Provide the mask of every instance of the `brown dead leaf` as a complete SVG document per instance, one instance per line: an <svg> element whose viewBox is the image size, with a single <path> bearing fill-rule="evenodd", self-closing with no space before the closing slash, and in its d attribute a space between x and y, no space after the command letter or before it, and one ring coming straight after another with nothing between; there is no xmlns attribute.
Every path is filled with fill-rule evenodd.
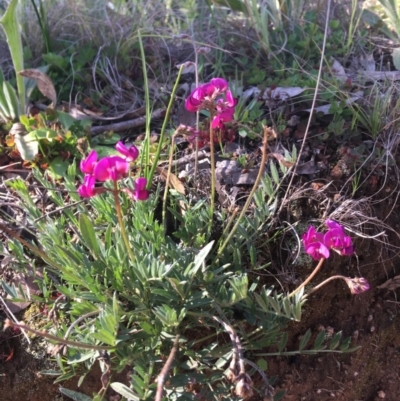
<svg viewBox="0 0 400 401"><path fill-rule="evenodd" d="M40 91L40 92L52 102L53 108L56 104L57 100L57 96L55 88L50 78L44 73L39 70L35 69L26 69L19 72L21 76L35 80Z"/></svg>
<svg viewBox="0 0 400 401"><path fill-rule="evenodd" d="M185 188L183 184L180 180L175 174L171 173L170 172L169 181L173 188L181 194L185 195ZM167 179L167 175L168 173L166 169L159 167L157 167L157 171L165 181Z"/></svg>
<svg viewBox="0 0 400 401"><path fill-rule="evenodd" d="M377 288L382 289L386 289L392 291L400 287L400 274L399 276L395 276L394 278L388 280L383 284L377 287Z"/></svg>
<svg viewBox="0 0 400 401"><path fill-rule="evenodd" d="M319 182L312 182L310 185L311 188L316 191L320 190L324 185L323 183Z"/></svg>
<svg viewBox="0 0 400 401"><path fill-rule="evenodd" d="M263 127L264 131L264 134L268 134L267 135L268 140L276 139L278 135L277 134L274 128L266 126Z"/></svg>
<svg viewBox="0 0 400 401"><path fill-rule="evenodd" d="M281 164L287 168L289 168L293 167L294 163L289 161L285 160L284 156L278 153L271 153L270 155L276 158Z"/></svg>
<svg viewBox="0 0 400 401"><path fill-rule="evenodd" d="M331 62L331 71L332 75L340 81L345 82L348 78L344 68L340 63L340 62L335 59L332 59Z"/></svg>

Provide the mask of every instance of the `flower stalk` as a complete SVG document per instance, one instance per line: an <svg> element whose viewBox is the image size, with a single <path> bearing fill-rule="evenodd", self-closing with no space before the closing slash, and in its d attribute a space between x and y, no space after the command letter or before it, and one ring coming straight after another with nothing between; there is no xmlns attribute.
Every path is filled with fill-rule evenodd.
<svg viewBox="0 0 400 401"><path fill-rule="evenodd" d="M213 219L215 207L215 199L216 181L216 177L215 154L215 149L214 142L213 138L214 132L211 122L214 117L214 112L212 108L210 108L210 125L209 129L210 135L210 152L211 174L211 190L210 209L210 213L209 230L208 228L209 234L211 234L213 223Z"/></svg>
<svg viewBox="0 0 400 401"><path fill-rule="evenodd" d="M122 237L125 244L125 246L129 255L131 262L134 263L135 258L132 250L130 244L125 228L124 224L121 210L121 206L119 198L119 194L118 185L116 181L114 181L114 188L113 193L115 202L115 206Z"/></svg>
<svg viewBox="0 0 400 401"><path fill-rule="evenodd" d="M325 221L329 230L324 234L316 231L314 227L310 226L307 231L302 235L302 241L306 252L315 260L319 260L318 264L311 274L304 282L288 295L289 298L295 295L313 279L320 269L323 263L330 255L330 249L342 256L349 256L355 253L351 238L345 234L344 227L335 221L329 219ZM363 278L357 279L353 279L342 276L332 276L312 289L304 298L317 290L327 283L335 279L341 279L345 280L350 289L352 294L358 294L369 289L369 283Z"/></svg>
<svg viewBox="0 0 400 401"><path fill-rule="evenodd" d="M241 212L237 220L232 229L219 249L217 255L217 259L221 255L223 251L228 244L235 233L241 221L248 209L252 201L254 195L260 183L265 169L265 165L267 158L268 133L268 131L264 129L264 137L263 142L262 157L259 170L255 182L251 191Z"/></svg>
<svg viewBox="0 0 400 401"><path fill-rule="evenodd" d="M235 108L238 102L233 96L231 91L228 88L228 83L225 79L219 78L214 78L209 82L199 86L185 99L185 106L188 111L197 113L201 110L206 110L210 113L209 126L210 158L211 168L211 191L210 212L209 233L211 233L215 206L216 176L215 178L215 157L214 134L214 130L223 130L226 122L232 121ZM195 135L196 147L196 153L197 155L198 137ZM197 130L197 135L200 133Z"/></svg>
<svg viewBox="0 0 400 401"><path fill-rule="evenodd" d="M324 261L325 261L325 258L321 258L319 262L316 267L307 279L301 284L293 291L288 295L288 299L296 294L312 280L319 271L322 266Z"/></svg>
<svg viewBox="0 0 400 401"><path fill-rule="evenodd" d="M321 283L316 286L302 298L306 298L318 290L331 281L339 279L344 281L348 286L352 295L357 295L368 290L369 290L370 286L367 280L363 278L351 278L340 275L334 275L325 280Z"/></svg>

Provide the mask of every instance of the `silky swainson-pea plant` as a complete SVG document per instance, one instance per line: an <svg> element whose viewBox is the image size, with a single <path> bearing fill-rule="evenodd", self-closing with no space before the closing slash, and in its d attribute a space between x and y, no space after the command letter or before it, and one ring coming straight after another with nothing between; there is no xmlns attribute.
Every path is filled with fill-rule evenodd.
<svg viewBox="0 0 400 401"><path fill-rule="evenodd" d="M66 199L56 189L56 184L34 171L36 179L47 188L60 207L55 214L43 215L42 211L31 198L25 181L17 180L11 185L23 200L29 222L35 230L36 243L28 242L0 223L1 229L40 258L57 279L54 283L45 273L43 281L43 301L52 305L52 329L40 331L16 322L7 322L8 327L17 327L46 338L56 344L53 351L60 367L59 381L75 375L74 364L83 363L88 370L99 361L102 369L100 394L110 387L125 398L137 400L218 399L246 398L254 394L263 399L273 399L273 390L263 369L244 356L246 351L265 350L283 355L288 336L287 325L291 320L299 321L305 299L313 290L304 295L304 287L316 272L291 294L278 293L273 286L268 288L250 280L247 272L254 268L260 269L255 244L273 215L280 179L267 180L266 168L269 131L265 130L260 168L254 184L240 213L229 216L223 211L214 214L215 167L213 134L232 121L236 104L227 81L221 78L215 78L191 92L185 104L190 112L208 111L209 119L205 123L210 132L212 194L210 203L203 200L195 203L183 194L169 191L167 178L164 203L169 195L182 208L183 214L171 207L171 213L179 220L175 231L171 233L157 211L160 205L160 189L150 198L151 174L143 177L135 163L139 157L139 148L118 142L115 147L118 154L101 158L94 149L79 163L83 178L77 190L75 164L71 165L64 184L75 203L66 205ZM333 250L343 256L353 254L352 241L340 224L329 220L327 233L321 233L311 226L303 237L305 251L319 262L318 270ZM368 290L369 283L363 278L334 277L344 279L354 295ZM122 371L128 367L132 372L129 386L122 383L111 383L113 371ZM234 316L235 307L248 322L245 331ZM254 385L248 365L262 377L263 384ZM31 253L14 252L25 261L31 262ZM211 231L216 220L223 230L219 235ZM351 351L349 339L338 352ZM257 207L252 216L248 218L250 205L254 201ZM288 354L303 352L305 344ZM188 383L198 383L199 389L189 388ZM53 289L58 295L55 301L51 299ZM307 353L321 349L315 346ZM331 348L339 346L339 340Z"/></svg>

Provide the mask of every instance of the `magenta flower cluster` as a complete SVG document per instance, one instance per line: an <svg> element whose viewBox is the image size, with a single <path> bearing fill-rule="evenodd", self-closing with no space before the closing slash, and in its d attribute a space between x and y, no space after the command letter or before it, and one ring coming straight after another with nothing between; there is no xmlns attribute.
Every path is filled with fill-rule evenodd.
<svg viewBox="0 0 400 401"><path fill-rule="evenodd" d="M127 147L121 142L116 143L116 149L122 156L108 156L98 161L98 155L96 151L92 150L87 157L81 161L80 166L81 171L85 174L83 184L78 188L78 192L81 197L89 198L106 191L105 187L95 187L96 181L104 182L108 180L116 182L127 176L129 172L129 164L137 159L139 155L139 151L134 145ZM129 193L134 200L146 200L150 196L146 189L147 183L147 178L140 177L135 180L135 191L124 189L124 191Z"/></svg>
<svg viewBox="0 0 400 401"><path fill-rule="evenodd" d="M228 88L228 82L221 78L213 78L210 82L199 86L188 97L185 102L186 109L191 112L196 112L202 109L212 110L213 117L211 123L213 129L217 128L222 129L224 128L224 123L232 121L237 101L233 96L231 91Z"/></svg>
<svg viewBox="0 0 400 401"><path fill-rule="evenodd" d="M302 239L305 250L314 260L319 260L322 258L327 259L330 255L330 250L334 250L343 256L346 255L351 255L354 253L354 249L351 238L345 234L344 228L338 223L332 220L327 220L326 224L328 227L328 231L324 234L316 231L314 227L310 226L307 232L303 235Z"/></svg>

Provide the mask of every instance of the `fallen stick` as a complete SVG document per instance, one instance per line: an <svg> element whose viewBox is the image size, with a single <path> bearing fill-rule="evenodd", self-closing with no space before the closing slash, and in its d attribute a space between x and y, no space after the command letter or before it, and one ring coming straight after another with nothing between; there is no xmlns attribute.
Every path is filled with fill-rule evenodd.
<svg viewBox="0 0 400 401"><path fill-rule="evenodd" d="M98 126L91 127L91 135L97 135L109 131L119 132L125 130L139 127L145 125L146 121L146 116L142 116L133 120L124 121L106 125ZM165 115L166 109L162 108L163 109L157 109L152 112L151 117L153 119L161 118Z"/></svg>

